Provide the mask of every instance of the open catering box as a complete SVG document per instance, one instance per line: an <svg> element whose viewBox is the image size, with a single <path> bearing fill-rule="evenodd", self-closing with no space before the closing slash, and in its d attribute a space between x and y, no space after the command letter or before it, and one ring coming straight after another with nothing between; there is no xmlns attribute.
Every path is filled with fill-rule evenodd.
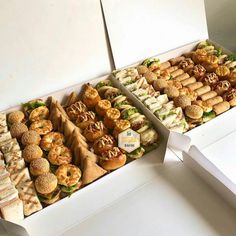
<svg viewBox="0 0 236 236"><path fill-rule="evenodd" d="M71 0L66 3L59 3L55 0L50 3L46 0L36 4L31 5L25 0L23 4L15 0L6 4L0 11L7 12L11 9L12 15L4 16L6 21L19 22L15 25L16 31L9 32L7 23L1 30L0 35L4 41L1 45L3 54L0 62L2 66L1 77L7 80L2 83L1 90L4 100L0 107L8 113L21 108L21 105L8 109L14 105L40 97L45 100L51 95L61 103L64 103L64 97L69 95L73 91L80 93L82 85L86 81L93 85L104 79L112 80L114 87L119 87L123 94L127 96L132 103L152 124L159 135L158 147L140 159L132 161L119 169L107 174L85 187L28 217L16 224L1 219L1 229L10 235L58 235L84 220L91 215L107 206L156 177L156 167L163 163L168 145L181 159L183 154L185 163L195 170L231 202L235 203L235 164L233 147L235 143L234 135L235 131L234 122L236 112L233 108L210 121L183 134L170 131L129 91L110 75L99 77L109 73L111 69L124 68L146 58L156 55L162 62L181 55L194 49L199 42L208 38L204 5L204 1L167 0L163 1L151 0L132 0L128 1L110 0L75 1ZM21 46L13 51L9 40L20 38ZM34 14L38 27L31 26L31 14ZM32 9L21 17L23 11L22 6ZM15 92L14 96L8 92L10 87ZM31 32L32 28L37 29L35 33L36 37ZM26 83L29 89L24 93ZM57 92L49 93L58 89L62 89ZM106 34L105 25L107 28L108 38ZM60 18L60 23L54 20ZM46 24L46 35L44 30ZM46 21L42 20L41 15Z"/></svg>
<svg viewBox="0 0 236 236"><path fill-rule="evenodd" d="M209 51L208 55L213 54L219 57L226 54L233 58L224 64L233 62L233 66L230 70L235 69L235 57L233 53L216 43L208 39L208 35L204 5L204 1L187 1L181 0L174 2L169 0L162 2L151 0L145 3L142 0L125 2L102 0L104 12L116 69L113 73L112 78L117 86L125 88L128 94L139 103L143 104L142 96L132 93L142 87L143 72L136 78L140 79L137 86L133 86L132 69L125 74L122 70L132 67L151 62L146 58L157 58L163 63L173 58L179 57L185 54L186 58L191 57L189 52L196 50L199 43L207 40L207 45L198 48L209 46L209 50L214 50L214 53ZM168 145L176 154L181 159L189 166L213 186L225 198L235 205L236 199L235 191L236 183L235 172L236 166L234 146L235 146L235 125L236 111L233 105L230 110L228 102L226 111L218 116L218 111L216 111L217 116L213 119L190 130L182 134L171 131ZM200 84L209 91L210 88L193 77L196 75L191 75L184 79L194 79L191 83L195 83ZM145 104L147 112L160 123L161 123L155 114L147 108L149 104ZM176 67L170 60L169 67ZM117 78L117 72L121 74L121 79ZM152 100L155 95L150 94L150 100ZM206 72L211 73L212 67ZM155 60L153 69L155 69ZM123 78L123 85L121 81ZM125 13L122 12L126 9Z"/></svg>

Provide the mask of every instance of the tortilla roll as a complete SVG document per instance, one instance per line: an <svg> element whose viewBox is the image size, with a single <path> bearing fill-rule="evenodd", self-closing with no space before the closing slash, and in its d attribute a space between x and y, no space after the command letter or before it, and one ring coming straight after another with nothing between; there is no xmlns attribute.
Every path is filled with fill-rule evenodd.
<svg viewBox="0 0 236 236"><path fill-rule="evenodd" d="M169 60L172 66L174 66L178 64L183 60L186 58L183 56L178 56L180 57L173 58Z"/></svg>
<svg viewBox="0 0 236 236"><path fill-rule="evenodd" d="M160 70L164 70L170 67L171 67L171 65L169 61L165 62L164 62L160 64Z"/></svg>
<svg viewBox="0 0 236 236"><path fill-rule="evenodd" d="M74 92L72 92L68 97L65 103L64 107L68 107L73 104L77 102L79 99L78 95Z"/></svg>
<svg viewBox="0 0 236 236"><path fill-rule="evenodd" d="M203 101L205 101L209 99L213 98L217 96L217 93L214 91L210 91L200 96Z"/></svg>
<svg viewBox="0 0 236 236"><path fill-rule="evenodd" d="M202 87L203 87L203 83L201 82L195 82L186 86L188 87L188 88L193 91Z"/></svg>
<svg viewBox="0 0 236 236"><path fill-rule="evenodd" d="M196 82L196 78L195 77L191 77L182 81L181 82L182 86L186 86Z"/></svg>
<svg viewBox="0 0 236 236"><path fill-rule="evenodd" d="M213 106L213 110L216 114L217 115L218 115L230 109L230 105L229 102L225 101L222 102L217 104Z"/></svg>
<svg viewBox="0 0 236 236"><path fill-rule="evenodd" d="M216 97L206 100L206 101L209 106L213 106L219 103L223 102L223 98L220 96L216 96Z"/></svg>
<svg viewBox="0 0 236 236"><path fill-rule="evenodd" d="M66 119L70 119L69 118L63 107L62 107L58 101L56 101L56 106L62 114Z"/></svg>
<svg viewBox="0 0 236 236"><path fill-rule="evenodd" d="M171 66L173 67L168 67L170 68L166 69L167 73L171 73L178 69L178 66Z"/></svg>
<svg viewBox="0 0 236 236"><path fill-rule="evenodd" d="M204 86L200 88L195 90L195 92L196 92L198 96L200 96L210 91L211 89L211 87L207 85L208 86Z"/></svg>
<svg viewBox="0 0 236 236"><path fill-rule="evenodd" d="M174 71L171 73L171 75L174 79L175 78L185 73L184 72L182 69L178 69Z"/></svg>
<svg viewBox="0 0 236 236"><path fill-rule="evenodd" d="M177 76L175 79L179 81L182 81L189 78L190 77L188 73L184 73L184 74Z"/></svg>

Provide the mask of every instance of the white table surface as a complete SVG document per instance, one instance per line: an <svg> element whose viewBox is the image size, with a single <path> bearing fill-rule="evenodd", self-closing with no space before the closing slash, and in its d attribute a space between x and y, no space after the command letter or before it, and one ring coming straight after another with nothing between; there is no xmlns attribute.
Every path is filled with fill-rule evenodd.
<svg viewBox="0 0 236 236"><path fill-rule="evenodd" d="M69 230L60 235L63 236L72 236L77 235L90 236L94 235L99 236L110 235L114 236L143 235L183 235L190 236L218 235L231 236L235 235L236 229L236 212L203 181L182 163L177 158L171 151L168 151L165 164L157 167L156 176L146 184L122 197L115 202L95 213Z"/></svg>

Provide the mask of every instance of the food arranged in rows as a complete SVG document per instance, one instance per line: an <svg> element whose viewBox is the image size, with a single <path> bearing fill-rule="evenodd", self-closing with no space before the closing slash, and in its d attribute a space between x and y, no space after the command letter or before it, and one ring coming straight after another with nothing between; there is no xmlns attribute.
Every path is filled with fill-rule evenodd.
<svg viewBox="0 0 236 236"><path fill-rule="evenodd" d="M178 132L183 133L210 120L233 107L236 105L236 58L232 55L223 54L221 49L218 49L207 41L199 43L195 51L188 52L183 55L162 63L156 58L147 59L141 65L112 72L114 77L139 99L147 108L151 110L168 129Z"/></svg>
<svg viewBox="0 0 236 236"><path fill-rule="evenodd" d="M132 160L140 158L146 153L158 146L159 141L159 135L148 120L131 102L121 91L113 86L110 80L100 81L95 87L85 83L81 96L74 91L68 96L63 106L51 96L45 102L40 99L31 101L23 105L21 110L15 111L8 114L0 114L0 164L1 168L0 185L0 203L1 217L9 221L17 222L34 213L83 187L108 173L121 167ZM129 153L119 147L119 134L129 128L140 134L140 146L135 150Z"/></svg>

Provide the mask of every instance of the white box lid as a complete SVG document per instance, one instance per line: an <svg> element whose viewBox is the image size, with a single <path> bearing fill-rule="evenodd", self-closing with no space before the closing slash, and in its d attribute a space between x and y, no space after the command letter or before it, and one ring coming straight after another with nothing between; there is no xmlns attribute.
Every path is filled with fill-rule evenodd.
<svg viewBox="0 0 236 236"><path fill-rule="evenodd" d="M1 97L0 106L0 110L14 106L21 102L44 95L48 93L88 79L109 73L111 70L110 60L100 2L99 0L82 1L72 0L63 1L51 0L32 1L26 0L12 0L1 3L0 14L0 20L1 24L0 31L0 91Z"/></svg>
<svg viewBox="0 0 236 236"><path fill-rule="evenodd" d="M113 0L102 0L103 7L113 55L116 68L120 68L151 56L162 53L180 46L202 39L208 38L208 35L204 4L204 0L179 0L175 1L171 0L131 0L127 1Z"/></svg>

